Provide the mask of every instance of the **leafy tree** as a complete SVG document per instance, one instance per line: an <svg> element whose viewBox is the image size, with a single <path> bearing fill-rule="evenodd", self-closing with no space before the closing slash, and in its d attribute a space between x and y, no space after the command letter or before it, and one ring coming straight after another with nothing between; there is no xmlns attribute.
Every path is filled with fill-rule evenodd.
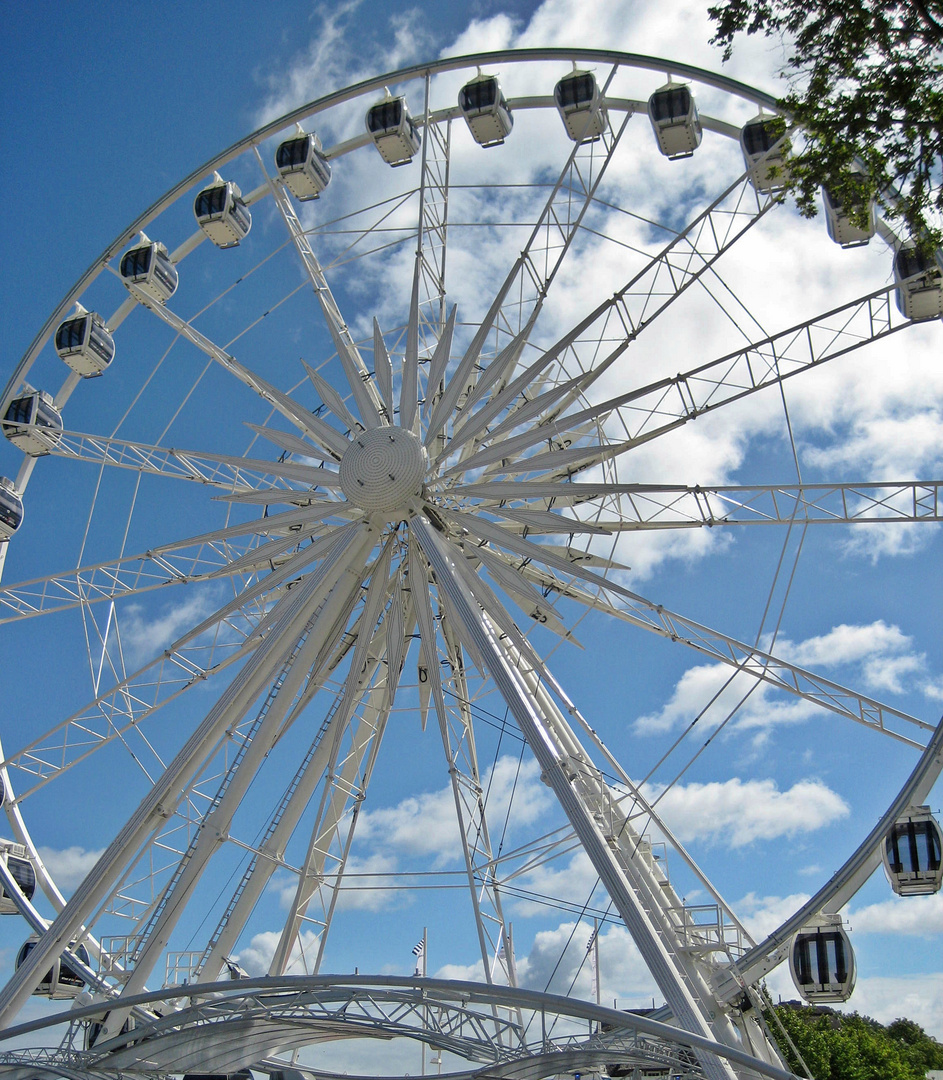
<svg viewBox="0 0 943 1080"><path fill-rule="evenodd" d="M898 219L926 254L943 244L943 15L943 0L722 0L708 10L717 27L713 42L723 47L725 60L730 57L737 33L781 36L789 54L783 74L789 90L779 104L801 127L803 135L790 146L788 186L805 216L815 215L817 190L824 185L857 224L865 224L870 199L875 198L889 220Z"/></svg>
<svg viewBox="0 0 943 1080"><path fill-rule="evenodd" d="M888 1036L905 1046L911 1061L925 1073L932 1069L943 1070L943 1046L927 1035L919 1025L908 1019L897 1019L887 1027Z"/></svg>
<svg viewBox="0 0 943 1080"><path fill-rule="evenodd" d="M928 1069L938 1067L935 1063L943 1053L943 1047L924 1032L920 1026L909 1020L898 1020L887 1028L869 1017L841 1014L825 1008L788 1003L776 1007L777 1016L816 1080L924 1080ZM799 1064L787 1050L787 1063L795 1072L800 1072Z"/></svg>

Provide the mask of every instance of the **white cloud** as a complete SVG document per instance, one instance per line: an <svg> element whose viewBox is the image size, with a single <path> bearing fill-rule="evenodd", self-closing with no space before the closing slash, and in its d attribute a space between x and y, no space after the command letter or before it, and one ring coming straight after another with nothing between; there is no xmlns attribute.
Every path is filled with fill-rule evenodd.
<svg viewBox="0 0 943 1080"><path fill-rule="evenodd" d="M873 1018L886 1025L899 1018L907 1018L916 1022L929 1034L938 1040L943 1040L943 972L929 972L910 976L879 976L859 977L852 997L848 1004L841 1007L841 1011L855 1011Z"/></svg>
<svg viewBox="0 0 943 1080"><path fill-rule="evenodd" d="M762 682L755 686L753 679L739 678L730 681L734 670L720 663L689 668L677 683L670 699L658 712L644 715L635 721L635 730L641 734L658 734L667 732L696 720L706 732L724 720L731 711L736 710L735 727L740 729L765 728L778 724L790 724L805 720L817 712L817 707L803 698L777 695L769 684ZM752 689L752 694L743 702L745 694Z"/></svg>
<svg viewBox="0 0 943 1080"><path fill-rule="evenodd" d="M774 780L744 780L735 778L722 782L684 785L676 784L665 792L658 802L659 813L681 842L703 840L728 844L737 849L758 840L766 840L813 831L847 816L850 810L845 800L819 780L809 779L799 781L781 792ZM646 792L649 798L659 795L658 789Z"/></svg>
<svg viewBox="0 0 943 1080"><path fill-rule="evenodd" d="M591 999L591 969L586 946L593 928L591 922L583 921L579 923L569 920L553 928L539 931L526 952L519 948L515 958L519 984L525 988ZM660 996L654 982L627 931L622 927L603 924L599 931L600 981L601 998L606 1004L617 998L621 1009L650 1003L652 995ZM482 978L480 961L477 965L463 966L449 965L436 972L437 977L467 979Z"/></svg>
<svg viewBox="0 0 943 1080"><path fill-rule="evenodd" d="M40 857L56 884L67 895L77 887L97 862L105 849L88 850L80 846L75 845L64 849L58 849L42 846L37 849Z"/></svg>
<svg viewBox="0 0 943 1080"><path fill-rule="evenodd" d="M636 718L635 731L646 736L665 733L696 721L705 731L724 721L730 713L736 712L728 730L764 729L803 721L819 712L818 706L801 697L781 693L765 682L755 685L749 677L732 677L734 669L722 664L708 664L691 667L680 677L668 701L657 711ZM933 701L941 696L936 679L927 676L925 654L912 652L912 640L897 627L879 620L865 625L840 624L827 633L797 642L779 636L772 651L778 658L803 668L818 669L854 665L854 682L873 692L888 691L900 694L916 688Z"/></svg>
<svg viewBox="0 0 943 1080"><path fill-rule="evenodd" d="M120 632L122 645L134 662L140 662L164 649L190 629L198 625L217 608L214 589L190 592L183 600L177 603L163 605L158 615L148 616L140 604L132 604L124 608L120 622Z"/></svg>
<svg viewBox="0 0 943 1080"><path fill-rule="evenodd" d="M452 789L450 785L433 792L426 792L403 800L395 806L362 811L358 825L357 842L384 852L415 856L431 856L436 867L460 861L462 852ZM553 795L539 780L540 769L535 760L527 760L518 768L517 759L505 755L483 776L482 786L488 797L488 815L493 831L497 824L505 821L510 800L513 794L514 812L510 824L511 830L531 824L540 819L554 803Z"/></svg>
<svg viewBox="0 0 943 1080"><path fill-rule="evenodd" d="M281 935L281 931L274 930L259 933L253 936L248 946L243 947L233 958L245 969L250 976L259 976L267 974ZM318 944L318 935L308 931L302 931L300 937L293 948L285 974L304 974L306 970L310 970L317 954Z"/></svg>
<svg viewBox="0 0 943 1080"><path fill-rule="evenodd" d="M737 914L755 941L759 942L780 926L811 898L809 894L799 893L783 896L761 896L751 891L734 905Z"/></svg>
<svg viewBox="0 0 943 1080"><path fill-rule="evenodd" d="M869 625L839 625L826 634L810 638L800 643L794 643L780 637L777 647L778 654L802 666L824 665L829 666L872 658L876 655L897 654L910 646L912 640L904 635L897 626L888 626L881 619Z"/></svg>
<svg viewBox="0 0 943 1080"><path fill-rule="evenodd" d="M932 937L943 933L943 895L937 894L929 896L897 897L849 912L848 919L856 934L885 933L924 937Z"/></svg>

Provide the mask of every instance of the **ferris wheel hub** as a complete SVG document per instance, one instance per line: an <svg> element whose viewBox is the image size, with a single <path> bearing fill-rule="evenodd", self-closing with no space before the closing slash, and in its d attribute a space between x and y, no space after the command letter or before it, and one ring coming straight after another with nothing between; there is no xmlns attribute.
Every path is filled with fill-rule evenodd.
<svg viewBox="0 0 943 1080"><path fill-rule="evenodd" d="M366 511L394 515L406 506L410 498L421 494L423 481L428 465L426 451L417 435L401 427L389 426L366 430L359 433L345 452L340 463L340 483L342 492L350 502Z"/></svg>

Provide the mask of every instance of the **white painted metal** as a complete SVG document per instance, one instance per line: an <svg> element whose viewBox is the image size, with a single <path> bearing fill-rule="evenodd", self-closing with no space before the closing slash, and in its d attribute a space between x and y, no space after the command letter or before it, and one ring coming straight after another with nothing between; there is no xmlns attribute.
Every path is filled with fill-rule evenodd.
<svg viewBox="0 0 943 1080"><path fill-rule="evenodd" d="M16 585L0 594L0 612L15 620L108 601L99 643L117 678L89 706L0 763L8 811L19 841L32 845L20 808L25 799L130 733L184 691L231 666L233 678L68 905L45 872L37 873L58 914L23 968L0 995L0 1022L9 1023L52 957L111 914L135 920L127 948L133 971L88 938L102 971L88 973L102 992L119 995L96 1040L115 1048L104 1071L132 1066L120 1032L173 943L174 929L220 849L241 845L252 857L189 971L212 980L235 948L277 867L298 878L271 967L274 976L288 969L303 928L318 937L308 972L319 970L341 895L360 807L366 797L413 636L425 683L417 689L422 722L433 712L445 754L485 980L501 983L477 1017L479 1045L501 1056L522 1043L514 1021L529 999L514 996L515 973L501 897L503 867L494 850L476 746L473 681L497 688L681 1026L670 1038L696 1049L704 1076L783 1075L775 1049L740 1007L743 993L784 954L783 937L753 949L732 911L666 827L668 840L715 900L714 921L698 921L663 873L638 822L657 817L566 696L492 587L561 639L573 641L560 597L680 642L743 672L922 749L933 726L667 610L607 579L615 557L573 546L633 529L734 525L939 520L939 481L703 489L622 484L611 462L634 446L903 328L884 289L677 375L596 401L592 392L639 335L695 282L708 283L717 262L772 207L741 177L611 297L537 353L532 336L558 271L592 224L592 212L628 120L642 103L605 96L621 65L693 79L769 106L762 95L682 65L576 50L564 58L613 65L595 114L622 119L595 144L574 144L507 277L497 282L484 318L470 326L444 314L450 235L450 126L456 107L434 108L434 76L469 65L451 59L383 80L423 79L422 174L411 192L416 224L390 234L415 247L405 327L385 337L374 317L372 372L327 282L358 243L383 249L386 211L374 208L341 256L329 246L347 225L303 226L279 180L267 179L246 201L273 195L337 353L339 372L304 366L323 406L314 411L243 363L155 296L136 290L107 323L114 331L138 302L301 434L254 421L250 430L281 451L281 458L183 450L65 431L52 451L67 463L136 471L140 478L184 479L234 512L264 507L264 517L235 517L211 532ZM128 675L107 646L115 605L157 588L230 581L238 594L173 642L164 657ZM238 1024L204 1036L200 1001L182 1026L154 1030L147 1057L163 1070L228 1071L310 1039L310 1032L287 1036L275 998L239 1007L261 1010L250 1038ZM298 724L309 703L334 694L327 716L255 843L228 834L266 755ZM339 103L373 96L381 83L371 79L262 130L213 162L212 170L244 151L251 158L263 139ZM859 885L875 858L871 849L788 924L826 914ZM302 865L287 868L284 852L312 799L318 805ZM575 1069L604 1065L618 1049L589 1043L569 1050ZM101 265L111 264L133 234L184 193L184 184L123 233ZM15 396L50 331L44 328L4 393ZM929 747L908 796L938 776L943 762ZM136 870L158 849L173 858L142 888ZM417 1037L442 1046L431 1008L421 1005ZM542 1076L542 1065L504 1060L494 1075ZM563 52L491 54L480 62L564 59ZM201 637L216 627L232 633L224 648L202 655ZM532 866L572 842L568 835L533 849ZM327 152L337 162L370 141L365 135ZM552 98L511 100L521 110L553 108ZM198 250L200 232L173 252L174 263ZM703 129L736 135L736 125L704 117ZM79 381L70 374L55 399L62 406ZM603 766L621 776L625 794L603 781ZM189 807L208 792L213 798L190 822ZM7 781L12 771L33 786L17 793ZM16 482L22 492L36 462L30 458ZM87 273L68 299L77 299L98 270Z"/></svg>

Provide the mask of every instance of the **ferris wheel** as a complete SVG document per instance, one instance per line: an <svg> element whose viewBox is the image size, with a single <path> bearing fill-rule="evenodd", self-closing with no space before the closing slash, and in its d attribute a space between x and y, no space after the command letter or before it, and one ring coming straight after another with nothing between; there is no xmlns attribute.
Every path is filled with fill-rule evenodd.
<svg viewBox="0 0 943 1080"><path fill-rule="evenodd" d="M787 1076L776 1030L764 1018L763 978L784 962L807 1001L846 1001L855 987L855 957L839 911L882 863L895 893L925 895L941 887L940 830L926 802L943 765L943 728L818 671L777 644L807 560L823 582L840 575L837 532L930 527L941 519L940 482L878 475L805 483L802 409L789 400L837 366L939 346L943 272L876 218L863 229L826 195L821 242L781 203L785 159L770 99L745 85L680 63L597 50L530 50L445 59L383 75L318 100L260 129L182 180L117 238L60 303L9 380L0 411L6 443L0 494L0 616L16 644L0 766L8 838L0 840L1 908L24 942L0 1000L0 1023L17 1041L0 1066L74 1076L307 1072L306 1050L337 1040L411 1040L433 1049L440 1073L535 1077L662 1067L690 1077ZM666 808L687 777L727 777L753 695L790 703L787 723L814 720L807 753L838 752L854 788L854 759L885 755L888 778L854 805L857 835L822 871L822 886L765 937L753 935L726 896L745 890L696 862ZM529 982L514 951L513 913L540 907L557 921L624 927L662 1005L642 1014L605 1008L557 984ZM393 945L429 921L454 978L391 975ZM691 723L636 725L689 664L711 673ZM70 894L46 849L101 848ZM823 633L874 590L861 581L843 593L841 616L816 605L803 622ZM650 598L640 566L679 566ZM67 1004L37 1021L23 1015L33 994ZM740 482L711 485L719 445Z"/></svg>

